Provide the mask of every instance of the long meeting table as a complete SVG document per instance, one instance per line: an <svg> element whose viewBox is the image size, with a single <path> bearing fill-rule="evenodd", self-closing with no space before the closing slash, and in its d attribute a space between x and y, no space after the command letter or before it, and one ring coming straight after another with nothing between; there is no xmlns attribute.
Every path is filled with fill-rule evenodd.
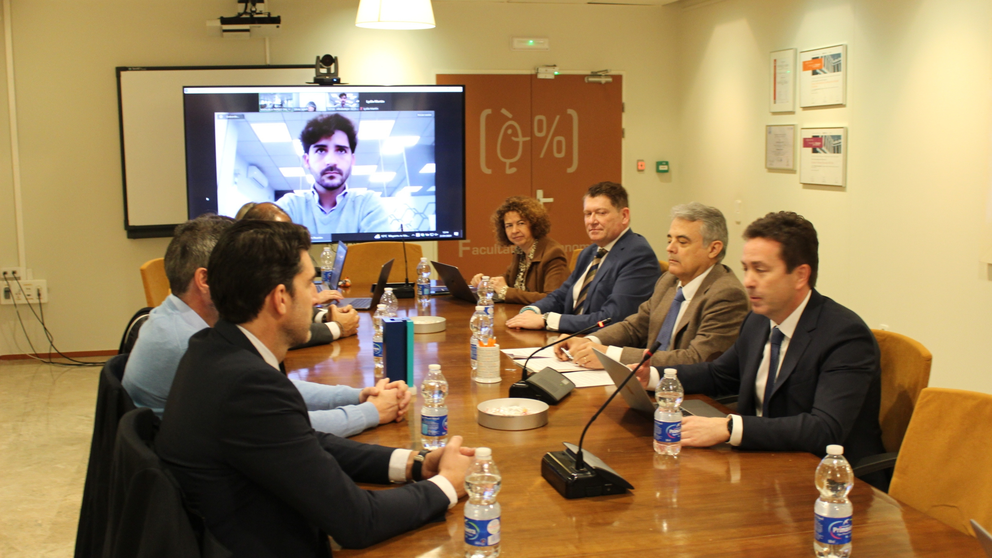
<svg viewBox="0 0 992 558"><path fill-rule="evenodd" d="M652 419L628 408L620 396L614 399L588 431L584 446L636 487L627 494L565 500L541 477L540 464L544 453L563 449L562 442L578 443L584 425L614 390L613 386L576 389L558 405L550 408L548 425L528 431L498 431L478 425L476 406L482 401L507 396L510 385L520 377L520 370L507 356L501 355L501 384L477 384L470 377L468 321L475 307L449 296L433 297L426 313L447 318L445 332L415 335L414 379L418 387L430 364L439 363L448 382L449 435L463 435L466 446L489 446L502 475L501 555L507 557L602 556L644 556L656 553L667 556L812 556L813 506L818 494L812 479L820 459L802 452L745 452L722 445L711 448L684 448L677 458L656 455L652 448ZM858 480L849 496L854 506L852 553L854 557L885 556L983 556L978 541L900 502ZM372 331L371 314L363 311L358 334L328 345L290 352L285 362L290 377L322 383L364 386L373 384ZM463 556L463 500L440 521L366 549L336 551L336 556L403 556L448 557ZM420 449L420 399L414 400L405 421L383 425L353 438L367 443ZM504 328L504 321L518 312L521 306L497 304L494 311L497 339L502 348L541 346L555 334L543 331L521 331ZM418 315L413 300L400 300L400 317Z"/></svg>

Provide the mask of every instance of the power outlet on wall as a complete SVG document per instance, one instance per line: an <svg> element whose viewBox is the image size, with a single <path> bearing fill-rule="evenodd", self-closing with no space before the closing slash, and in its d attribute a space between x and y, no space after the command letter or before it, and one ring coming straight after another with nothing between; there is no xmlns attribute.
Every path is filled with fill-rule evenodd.
<svg viewBox="0 0 992 558"><path fill-rule="evenodd" d="M2 296L0 296L0 304L6 305L48 303L47 280L22 280L18 283L12 281L9 286L4 282L2 285Z"/></svg>

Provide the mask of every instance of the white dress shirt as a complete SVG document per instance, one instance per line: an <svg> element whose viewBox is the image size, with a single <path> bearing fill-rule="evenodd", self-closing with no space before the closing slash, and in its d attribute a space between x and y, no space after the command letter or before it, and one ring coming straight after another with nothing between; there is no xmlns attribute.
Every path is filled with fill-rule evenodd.
<svg viewBox="0 0 992 558"><path fill-rule="evenodd" d="M799 306L779 325L770 319L769 332L776 327L785 335L781 343L778 357L777 370L781 371L781 366L798 323L810 299L811 289ZM771 334L764 345L762 361L759 366L755 382L756 410L756 415L760 417L763 411L763 401L770 363ZM733 421L733 432L729 441L731 445L736 446L740 445L743 435L743 421L740 415L729 415Z"/></svg>

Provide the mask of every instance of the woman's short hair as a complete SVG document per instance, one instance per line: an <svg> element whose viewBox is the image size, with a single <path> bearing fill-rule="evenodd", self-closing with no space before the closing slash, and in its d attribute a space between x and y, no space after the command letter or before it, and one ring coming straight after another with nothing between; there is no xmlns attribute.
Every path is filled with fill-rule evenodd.
<svg viewBox="0 0 992 558"><path fill-rule="evenodd" d="M521 196L514 196L506 199L502 205L492 214L492 224L498 245L507 246L514 245L508 238L505 231L504 218L508 212L516 212L528 223L531 233L535 240L539 240L545 237L551 231L551 222L546 210L541 202L534 198Z"/></svg>

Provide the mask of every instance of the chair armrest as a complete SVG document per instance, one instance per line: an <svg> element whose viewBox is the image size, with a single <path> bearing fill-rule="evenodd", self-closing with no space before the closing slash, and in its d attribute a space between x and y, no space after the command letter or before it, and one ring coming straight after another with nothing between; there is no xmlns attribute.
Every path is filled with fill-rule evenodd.
<svg viewBox="0 0 992 558"><path fill-rule="evenodd" d="M866 475L876 472L894 468L898 454L897 452L890 452L888 453L878 454L866 457L860 460L853 470L856 477L860 478Z"/></svg>

